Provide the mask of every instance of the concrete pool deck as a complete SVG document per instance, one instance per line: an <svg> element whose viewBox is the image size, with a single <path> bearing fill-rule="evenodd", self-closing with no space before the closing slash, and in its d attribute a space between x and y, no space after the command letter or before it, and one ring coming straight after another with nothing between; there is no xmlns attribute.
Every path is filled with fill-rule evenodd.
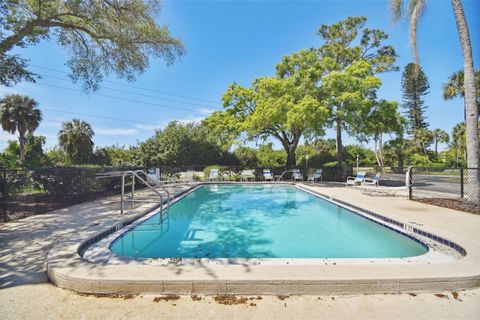
<svg viewBox="0 0 480 320"><path fill-rule="evenodd" d="M78 241L64 244L56 247L49 253L47 269L51 281L63 288L86 293L145 293L180 294L320 294L324 295L339 294L421 292L431 292L445 290L459 290L480 287L480 236L478 232L480 225L480 218L474 215L397 198L375 197L364 195L358 189L335 185L314 186L303 183L303 187L330 197L339 199L403 223L437 235L456 243L466 250L466 255L460 258L443 262L421 263L395 263L351 265L327 261L321 265L253 265L205 264L201 262L194 264L186 264L176 261L164 266L145 264L130 264L114 265L106 263L92 263L84 260L77 253Z"/></svg>

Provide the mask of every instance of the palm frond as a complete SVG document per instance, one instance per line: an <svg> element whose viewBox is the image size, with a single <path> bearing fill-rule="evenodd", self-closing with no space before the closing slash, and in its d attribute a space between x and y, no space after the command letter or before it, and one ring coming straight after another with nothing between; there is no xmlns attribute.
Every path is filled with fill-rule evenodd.
<svg viewBox="0 0 480 320"><path fill-rule="evenodd" d="M410 0L408 8L408 14L410 17L410 24L409 33L410 41L414 57L414 61L418 69L419 63L419 57L417 43L417 28L419 20L424 10L425 6L425 0Z"/></svg>
<svg viewBox="0 0 480 320"><path fill-rule="evenodd" d="M391 0L390 3L390 8L392 17L392 21L395 23L400 19L403 13L403 0Z"/></svg>

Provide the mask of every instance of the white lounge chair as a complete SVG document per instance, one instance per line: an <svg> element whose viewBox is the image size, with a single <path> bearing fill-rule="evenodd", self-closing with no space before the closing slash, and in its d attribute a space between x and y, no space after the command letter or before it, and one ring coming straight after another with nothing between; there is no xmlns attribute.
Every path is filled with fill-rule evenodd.
<svg viewBox="0 0 480 320"><path fill-rule="evenodd" d="M348 185L354 186L362 184L365 178L366 172L362 171L358 171L356 177L352 177L352 176L347 177L346 186L350 186Z"/></svg>
<svg viewBox="0 0 480 320"><path fill-rule="evenodd" d="M316 182L314 181L318 180L323 181L323 175L322 177L323 169L316 169L313 173L308 176L308 181Z"/></svg>
<svg viewBox="0 0 480 320"><path fill-rule="evenodd" d="M150 182L154 185L158 185L162 183L162 182L160 179L160 171L157 167L154 171L152 170L147 170L147 172L145 174Z"/></svg>
<svg viewBox="0 0 480 320"><path fill-rule="evenodd" d="M377 173L373 178L364 178L363 182L362 180L362 185L369 186L373 186L377 187L379 186L379 182L381 173Z"/></svg>
<svg viewBox="0 0 480 320"><path fill-rule="evenodd" d="M219 169L211 169L209 174L208 181L216 181L219 177Z"/></svg>
<svg viewBox="0 0 480 320"><path fill-rule="evenodd" d="M301 169L293 169L292 172L292 180L296 181L298 180L303 181L303 175L300 170Z"/></svg>
<svg viewBox="0 0 480 320"><path fill-rule="evenodd" d="M264 169L263 171L263 175L264 181L273 181L274 179L273 175L270 170L271 169Z"/></svg>
<svg viewBox="0 0 480 320"><path fill-rule="evenodd" d="M254 175L255 170L243 170L241 173L241 180L243 181L247 181L252 180L250 181L255 181L255 173Z"/></svg>

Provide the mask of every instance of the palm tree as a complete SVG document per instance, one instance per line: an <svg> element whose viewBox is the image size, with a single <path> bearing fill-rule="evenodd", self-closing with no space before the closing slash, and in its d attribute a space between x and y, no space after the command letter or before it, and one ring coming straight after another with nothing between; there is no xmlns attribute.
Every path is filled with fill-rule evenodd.
<svg viewBox="0 0 480 320"><path fill-rule="evenodd" d="M456 98L460 98L464 99L465 95L464 88L464 74L463 69L459 71L454 73L448 78L448 82L443 84L443 96L444 100L450 100ZM480 69L475 72L475 78L477 94L477 106L480 111L480 101L479 99L480 95ZM466 119L466 111L464 108L464 122Z"/></svg>
<svg viewBox="0 0 480 320"><path fill-rule="evenodd" d="M26 96L23 96L16 94L6 95L0 102L0 119L3 130L15 135L17 131L19 135L20 161L25 161L25 151L26 135L27 133L32 134L38 127L42 119L42 114L38 108L38 102Z"/></svg>
<svg viewBox="0 0 480 320"><path fill-rule="evenodd" d="M438 143L445 143L449 141L449 137L448 133L441 129L436 129L432 131L432 135L434 142L434 144L435 156L438 161Z"/></svg>
<svg viewBox="0 0 480 320"><path fill-rule="evenodd" d="M461 45L464 63L464 98L465 111L467 158L467 166L475 170L469 170L469 191L468 198L473 201L480 201L480 169L480 159L478 131L478 110L476 102L476 90L471 41L467 23L462 5L461 0L451 0L452 5L457 27L457 30ZM426 0L408 0L407 10L407 14L410 24L410 39L416 64L418 65L419 61L416 38L418 21L426 5ZM403 0L391 0L391 7L394 20L398 20L402 15L403 9Z"/></svg>
<svg viewBox="0 0 480 320"><path fill-rule="evenodd" d="M74 163L79 164L86 162L93 151L94 144L92 140L94 133L89 123L74 118L72 121L64 122L61 129L58 134L59 144L67 154L68 158Z"/></svg>

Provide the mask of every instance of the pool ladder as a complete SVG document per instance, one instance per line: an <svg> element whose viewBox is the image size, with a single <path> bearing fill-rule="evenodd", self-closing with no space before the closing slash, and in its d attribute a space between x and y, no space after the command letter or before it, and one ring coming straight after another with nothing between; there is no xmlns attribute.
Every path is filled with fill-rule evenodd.
<svg viewBox="0 0 480 320"><path fill-rule="evenodd" d="M134 208L136 202L151 203L160 203L160 221L163 222L167 216L170 205L171 198L168 189L161 185L156 181L149 177L149 176L145 171L141 170L132 170L123 172L122 176L121 195L121 214L123 214L125 210L125 203L130 201L132 209ZM135 198L135 185L136 179L137 179L158 196L158 200L153 200L150 198ZM131 177L132 181L130 196L125 194L125 183L127 177ZM166 194L166 204L164 207L164 197L161 193L156 190L155 186L162 189ZM146 181L150 179L153 183L153 185ZM141 177L145 177L145 179Z"/></svg>

